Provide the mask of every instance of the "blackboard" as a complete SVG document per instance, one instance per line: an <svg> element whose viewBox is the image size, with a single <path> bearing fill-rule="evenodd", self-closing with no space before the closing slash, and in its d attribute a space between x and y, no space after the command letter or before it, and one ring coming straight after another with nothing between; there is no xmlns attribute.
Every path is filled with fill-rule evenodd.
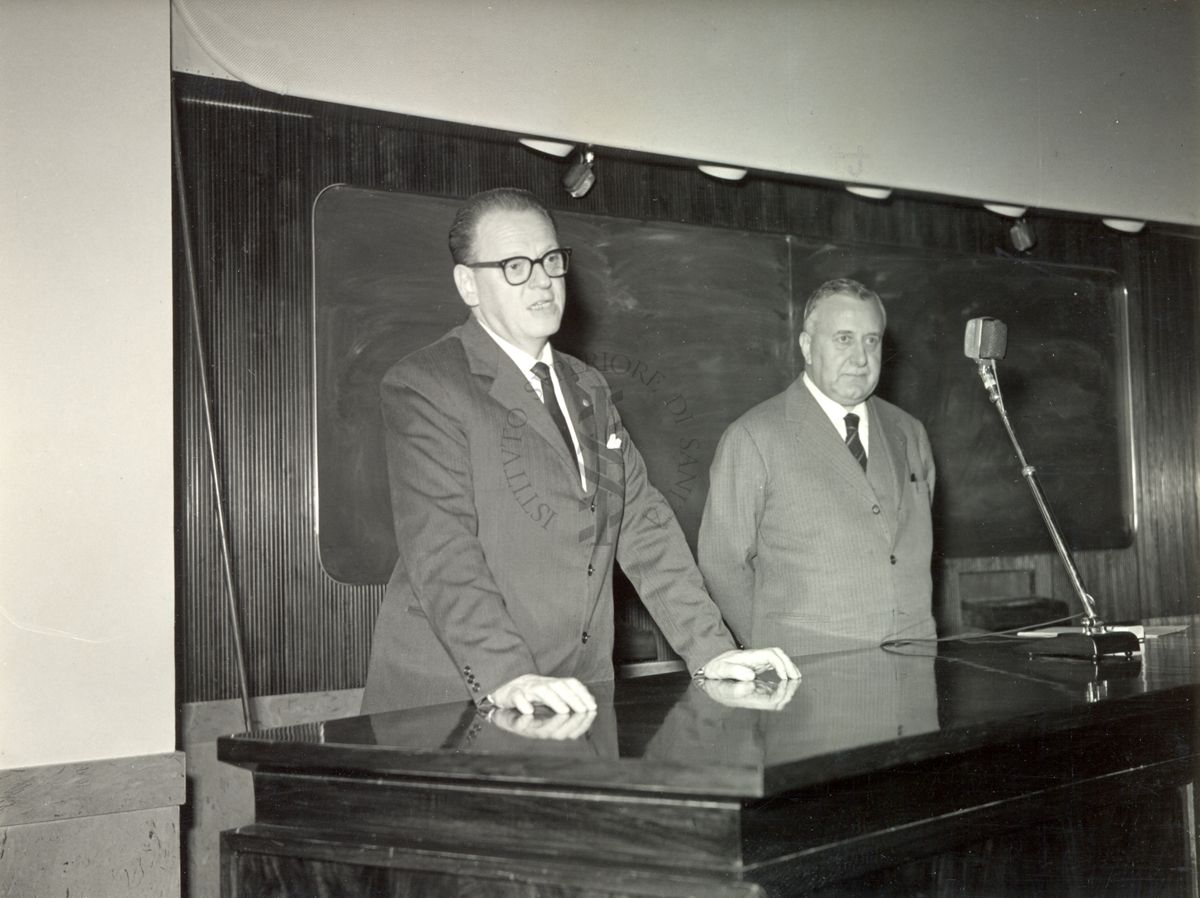
<svg viewBox="0 0 1200 898"><path fill-rule="evenodd" d="M815 284L832 277L853 277L875 288L889 312L881 379L876 393L915 415L927 428L936 458L935 551L944 556L995 556L1053 549L1001 420L980 381L975 364L963 355L963 335L968 319L990 315L1008 325L1008 352L999 365L999 380L1009 416L1029 464L1035 468L1050 507L1071 549L1119 548L1132 543L1134 514L1126 292L1113 272L1003 258L922 255L864 247L822 247L810 250L796 245L795 271L800 282Z"/></svg>
<svg viewBox="0 0 1200 898"><path fill-rule="evenodd" d="M1074 549L1126 546L1131 538L1132 502L1124 293L1112 272L979 257L956 257L872 247L816 244L789 236L556 212L561 241L575 250L567 284L568 308L554 345L591 363L607 376L630 432L645 457L652 480L668 498L693 546L707 490L709 464L721 433L741 412L785 388L803 367L797 346L803 300L816 285L830 277L853 276L881 292L889 317L880 394L918 416L928 428L939 468L936 505L937 551L945 555L987 555L1046 550L1050 546L1000 423L961 348L963 325L970 318L989 314L1009 324L1009 356L1001 365L1001 383L1016 430ZM314 206L314 357L319 545L326 573L343 582L365 583L386 581L396 557L378 403L378 385L390 364L462 322L468 314L452 283L446 234L459 200L337 186L322 191Z"/></svg>

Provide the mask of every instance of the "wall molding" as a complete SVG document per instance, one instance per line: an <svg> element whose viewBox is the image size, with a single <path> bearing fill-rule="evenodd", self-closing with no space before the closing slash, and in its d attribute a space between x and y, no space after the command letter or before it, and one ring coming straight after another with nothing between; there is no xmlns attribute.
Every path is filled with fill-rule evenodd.
<svg viewBox="0 0 1200 898"><path fill-rule="evenodd" d="M184 805L186 793L184 752L174 751L166 753L0 770L0 826L13 826Z"/></svg>

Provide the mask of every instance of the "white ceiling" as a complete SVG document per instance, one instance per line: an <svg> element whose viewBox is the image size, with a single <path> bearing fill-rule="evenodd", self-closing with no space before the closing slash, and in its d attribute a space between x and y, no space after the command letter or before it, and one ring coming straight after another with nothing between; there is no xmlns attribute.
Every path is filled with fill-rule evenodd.
<svg viewBox="0 0 1200 898"><path fill-rule="evenodd" d="M174 68L233 78L270 91L577 142L632 149L718 164L1045 209L1200 226L1200 8L1195 0L1087 3L1044 0L589 0L174 0Z"/></svg>

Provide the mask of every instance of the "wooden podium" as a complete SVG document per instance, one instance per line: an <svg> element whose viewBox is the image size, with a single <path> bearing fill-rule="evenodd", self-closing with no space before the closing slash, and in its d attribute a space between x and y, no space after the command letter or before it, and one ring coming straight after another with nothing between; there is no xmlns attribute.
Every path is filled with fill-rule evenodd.
<svg viewBox="0 0 1200 898"><path fill-rule="evenodd" d="M222 738L218 757L253 770L257 822L222 836L223 894L228 898L256 896L676 896L974 894L1187 895L1196 887L1194 800L1198 642L1191 630L1147 641L1139 659L1109 664L1031 659L1017 643L914 645L890 652L875 648L800 659L803 678L782 708L778 683L735 699L730 688L692 682L681 672L595 685L600 708L589 722L488 716L463 703L309 724Z"/></svg>

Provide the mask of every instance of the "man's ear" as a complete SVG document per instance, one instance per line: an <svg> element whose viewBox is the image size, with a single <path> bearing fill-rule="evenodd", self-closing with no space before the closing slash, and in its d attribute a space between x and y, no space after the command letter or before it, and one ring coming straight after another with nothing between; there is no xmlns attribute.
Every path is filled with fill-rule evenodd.
<svg viewBox="0 0 1200 898"><path fill-rule="evenodd" d="M474 270L462 264L456 264L453 270L453 275L456 287L464 303L470 307L475 308L479 303Z"/></svg>
<svg viewBox="0 0 1200 898"><path fill-rule="evenodd" d="M801 332L798 342L807 367L811 360L810 351L811 353L811 336L806 332Z"/></svg>

